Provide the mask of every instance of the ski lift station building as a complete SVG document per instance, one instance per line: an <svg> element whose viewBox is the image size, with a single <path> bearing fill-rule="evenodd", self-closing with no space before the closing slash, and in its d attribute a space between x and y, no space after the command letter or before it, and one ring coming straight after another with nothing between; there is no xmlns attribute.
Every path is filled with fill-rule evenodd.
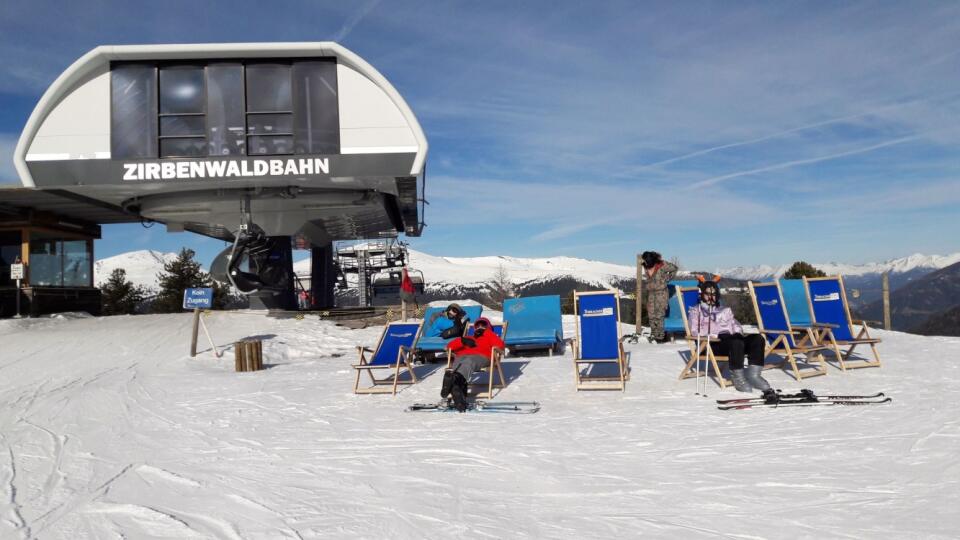
<svg viewBox="0 0 960 540"><path fill-rule="evenodd" d="M99 310L99 292L93 284L93 239L101 237L100 224L154 222L165 224L169 232L190 231L232 243L243 225L254 223L272 242L269 271L292 271L291 237L307 241L312 251L314 305L333 305L332 242L398 233L419 237L423 227L423 194L427 141L413 112L394 87L365 60L334 42L296 43L100 46L83 56L58 77L41 98L22 131L13 159L23 187L0 190L0 315L10 316L13 296L19 293L27 314L74 309ZM292 284L277 283L262 300L266 307L295 307ZM10 267L18 256L25 265L26 274L17 291L10 277Z"/></svg>

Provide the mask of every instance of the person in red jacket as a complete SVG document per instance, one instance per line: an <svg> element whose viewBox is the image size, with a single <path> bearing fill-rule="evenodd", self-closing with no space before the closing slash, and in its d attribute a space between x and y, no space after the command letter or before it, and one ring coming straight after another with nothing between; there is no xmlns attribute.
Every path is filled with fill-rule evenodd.
<svg viewBox="0 0 960 540"><path fill-rule="evenodd" d="M456 409L461 412L466 411L467 381L471 374L481 370L489 365L491 355L494 348L504 349L505 345L501 338L493 330L490 322L486 317L481 317L473 324L474 332L472 337L466 336L452 340L446 346L454 355L454 360L450 369L445 372L440 396L445 399L450 396Z"/></svg>

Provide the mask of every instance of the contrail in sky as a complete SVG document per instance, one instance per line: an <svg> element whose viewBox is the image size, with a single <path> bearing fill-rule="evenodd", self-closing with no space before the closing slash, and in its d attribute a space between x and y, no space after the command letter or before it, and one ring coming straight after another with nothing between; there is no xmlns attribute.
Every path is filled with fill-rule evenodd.
<svg viewBox="0 0 960 540"><path fill-rule="evenodd" d="M380 3L380 0L371 0L356 13L346 21L336 34L332 37L332 41L336 42L340 42L347 37L357 25L365 17Z"/></svg>
<svg viewBox="0 0 960 540"><path fill-rule="evenodd" d="M734 178L758 173L784 169L796 166L820 162L868 152L882 148L900 144L919 139L921 135L914 135L888 141L874 145L830 155L786 162L765 167L718 176L703 180L689 186L684 190L689 190L716 184L723 181Z"/></svg>

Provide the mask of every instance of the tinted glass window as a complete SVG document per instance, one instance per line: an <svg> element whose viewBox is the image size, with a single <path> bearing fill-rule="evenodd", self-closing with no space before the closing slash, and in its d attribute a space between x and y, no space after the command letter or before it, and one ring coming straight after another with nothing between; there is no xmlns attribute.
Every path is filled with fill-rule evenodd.
<svg viewBox="0 0 960 540"><path fill-rule="evenodd" d="M248 133L252 135L257 134L276 134L291 135L293 132L293 118L291 114L250 114L248 120Z"/></svg>
<svg viewBox="0 0 960 540"><path fill-rule="evenodd" d="M248 64L246 70L246 82L247 106L248 112L291 112L292 106L290 71L290 66L283 64Z"/></svg>
<svg viewBox="0 0 960 540"><path fill-rule="evenodd" d="M10 278L10 265L14 264L21 253L21 235L20 231L8 231L6 232L0 232L0 285L7 285L16 284Z"/></svg>
<svg viewBox="0 0 960 540"><path fill-rule="evenodd" d="M266 155L289 154L293 153L293 136L250 136L248 139L249 144L248 155Z"/></svg>
<svg viewBox="0 0 960 540"><path fill-rule="evenodd" d="M197 116L164 116L160 117L160 135L164 137L171 136L204 136L206 128L203 116L195 115Z"/></svg>
<svg viewBox="0 0 960 540"><path fill-rule="evenodd" d="M30 243L30 284L36 286L61 286L63 282L62 255L60 248L60 241L52 239L45 239L33 234Z"/></svg>
<svg viewBox="0 0 960 540"><path fill-rule="evenodd" d="M207 67L207 126L208 154L212 156L221 155L245 155L245 124L244 79L243 66L239 64L212 64Z"/></svg>
<svg viewBox="0 0 960 540"><path fill-rule="evenodd" d="M160 114L204 113L204 73L202 68L190 66L171 66L161 68L159 73L160 93Z"/></svg>
<svg viewBox="0 0 960 540"><path fill-rule="evenodd" d="M203 157L208 155L207 150L207 143L205 138L176 138L160 139L160 157Z"/></svg>
<svg viewBox="0 0 960 540"><path fill-rule="evenodd" d="M91 254L88 248L88 242L84 240L64 240L62 243L63 259L63 285L69 287L92 286L91 267Z"/></svg>
<svg viewBox="0 0 960 540"><path fill-rule="evenodd" d="M157 118L156 67L146 65L120 65L113 66L111 76L111 154L114 159L139 158L157 158Z"/></svg>
<svg viewBox="0 0 960 540"><path fill-rule="evenodd" d="M336 61L332 60L302 61L296 62L293 67L292 78L295 119L294 125L295 149L296 154L334 154L340 152L338 92Z"/></svg>

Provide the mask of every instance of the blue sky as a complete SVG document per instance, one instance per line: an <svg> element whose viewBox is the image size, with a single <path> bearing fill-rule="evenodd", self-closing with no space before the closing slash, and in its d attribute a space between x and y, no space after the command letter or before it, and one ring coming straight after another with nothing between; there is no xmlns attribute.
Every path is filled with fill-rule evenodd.
<svg viewBox="0 0 960 540"><path fill-rule="evenodd" d="M396 86L419 118L431 145L427 168L427 229L411 246L435 255L576 256L632 265L638 252L652 248L693 268L786 263L797 260L861 263L920 253L960 252L960 3L950 2L445 2L441 1L273 2L53 2L13 0L0 6L0 179L17 182L10 159L19 132L43 91L72 61L99 44L336 40L368 60ZM132 226L105 226L95 254L100 258L137 248L173 251L184 245L194 248L206 265L223 243L193 235Z"/></svg>

